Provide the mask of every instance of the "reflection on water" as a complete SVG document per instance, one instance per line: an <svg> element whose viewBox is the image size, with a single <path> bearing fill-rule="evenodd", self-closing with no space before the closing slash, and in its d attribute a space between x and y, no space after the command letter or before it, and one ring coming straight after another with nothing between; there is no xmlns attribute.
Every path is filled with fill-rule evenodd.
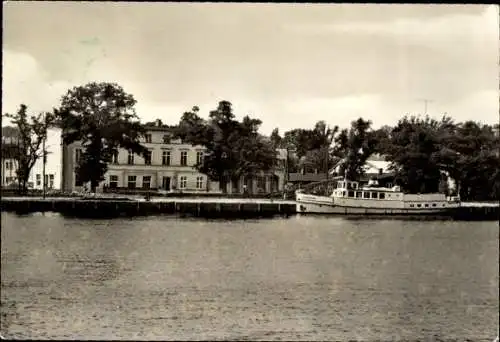
<svg viewBox="0 0 500 342"><path fill-rule="evenodd" d="M13 338L152 339L309 340L427 340L452 339L491 342L498 332L498 224L494 222L436 222L364 220L353 221L324 217L295 217L283 219L229 221L156 217L109 220L84 220L63 218L55 214L20 216L2 213L1 307L3 336Z"/></svg>

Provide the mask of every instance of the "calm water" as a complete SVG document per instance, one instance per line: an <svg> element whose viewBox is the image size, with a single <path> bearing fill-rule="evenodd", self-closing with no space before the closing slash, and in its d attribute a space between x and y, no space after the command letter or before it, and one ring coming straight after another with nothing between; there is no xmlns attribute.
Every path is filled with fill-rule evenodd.
<svg viewBox="0 0 500 342"><path fill-rule="evenodd" d="M55 214L20 216L2 213L1 307L3 336L12 338L153 339L309 340L389 340L434 341L446 339L492 341L498 333L499 308L498 291L498 223L351 220L323 217L294 217L286 219L227 221L157 217L105 221L68 219Z"/></svg>

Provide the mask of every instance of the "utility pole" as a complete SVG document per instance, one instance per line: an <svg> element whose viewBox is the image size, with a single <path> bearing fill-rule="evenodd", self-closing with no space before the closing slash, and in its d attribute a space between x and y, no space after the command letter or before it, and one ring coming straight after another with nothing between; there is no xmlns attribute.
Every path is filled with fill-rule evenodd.
<svg viewBox="0 0 500 342"><path fill-rule="evenodd" d="M47 131L46 122L47 124L46 118L46 114L44 114L44 122L45 128L44 136L42 144L42 155L43 161L42 159L43 165L42 174L43 194L43 199L45 199L46 195L46 169L45 171L46 165L46 145Z"/></svg>
<svg viewBox="0 0 500 342"><path fill-rule="evenodd" d="M420 99L417 101L424 102L424 115L427 115L428 104L434 102L433 100L429 99Z"/></svg>

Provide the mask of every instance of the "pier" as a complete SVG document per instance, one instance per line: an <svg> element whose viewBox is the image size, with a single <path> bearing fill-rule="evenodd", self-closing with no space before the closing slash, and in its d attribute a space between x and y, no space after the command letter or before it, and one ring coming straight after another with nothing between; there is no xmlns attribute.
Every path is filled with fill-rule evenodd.
<svg viewBox="0 0 500 342"><path fill-rule="evenodd" d="M102 199L98 198L92 199L70 198L47 198L10 197L1 199L1 210L19 213L44 212L57 212L67 216L82 217L93 217L108 218L126 216L139 216L169 214L177 214L181 216L240 218L251 217L289 216L296 213L296 206L294 201L263 199L200 198L152 198L148 201L141 199Z"/></svg>
<svg viewBox="0 0 500 342"><path fill-rule="evenodd" d="M14 212L19 214L37 212L57 212L66 216L95 218L109 218L126 216L167 215L175 214L181 216L237 218L282 216L286 217L296 214L296 202L283 200L232 198L152 198L148 200L143 199L109 198L80 198L62 197L45 199L33 197L7 197L1 199L1 211ZM472 220L478 221L485 220L500 220L500 207L498 203L483 203L465 202L445 217L428 217L432 219ZM392 216L388 210L387 215L376 215L382 218L402 218L398 216ZM359 218L363 218L363 215L355 215ZM421 215L418 219L426 219ZM365 217L375 218L370 215Z"/></svg>

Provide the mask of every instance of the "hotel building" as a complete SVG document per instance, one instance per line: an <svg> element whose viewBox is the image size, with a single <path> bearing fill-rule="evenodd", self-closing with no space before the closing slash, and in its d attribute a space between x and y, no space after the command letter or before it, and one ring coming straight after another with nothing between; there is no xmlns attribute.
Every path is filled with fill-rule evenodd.
<svg viewBox="0 0 500 342"><path fill-rule="evenodd" d="M207 175L199 172L195 166L203 160L205 151L204 146L194 146L172 138L171 129L163 126L159 123L146 126L147 132L141 142L150 152L144 157L119 148L118 154L114 155L102 182L100 184L97 191L114 192L133 191L140 192L141 190L192 193L222 193L218 182L209 180ZM282 190L284 185L284 163L281 157L284 153L278 153L281 166L269 173L262 172L254 177L241 178L238 184L228 184L228 193L242 193L245 186L249 193L269 193ZM83 150L79 141L62 147L62 190L66 192L82 191L84 184L76 178L75 168Z"/></svg>

